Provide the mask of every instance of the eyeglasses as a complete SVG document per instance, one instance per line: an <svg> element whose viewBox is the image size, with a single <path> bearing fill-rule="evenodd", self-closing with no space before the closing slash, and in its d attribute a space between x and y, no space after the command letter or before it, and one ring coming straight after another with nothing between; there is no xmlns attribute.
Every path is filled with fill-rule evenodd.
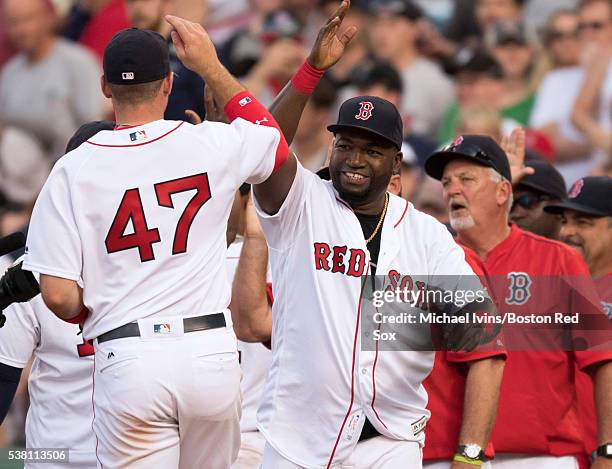
<svg viewBox="0 0 612 469"><path fill-rule="evenodd" d="M565 39L576 39L578 31L577 29L570 31L549 30L546 35L548 41L551 42L557 41Z"/></svg>
<svg viewBox="0 0 612 469"><path fill-rule="evenodd" d="M446 147L443 151L455 152L461 155L481 161L484 165L489 166L496 170L498 173L503 174L496 165L494 161L479 147L475 145L461 142L457 144L452 144Z"/></svg>
<svg viewBox="0 0 612 469"><path fill-rule="evenodd" d="M528 193L530 194L524 194L519 197L515 198L513 204L513 208L518 205L526 209L532 209L540 203L544 201L551 200L551 197L541 194L534 194Z"/></svg>
<svg viewBox="0 0 612 469"><path fill-rule="evenodd" d="M596 31L600 30L606 27L608 23L601 21L595 21L591 22L583 22L578 24L578 31L581 32L585 30L590 29Z"/></svg>

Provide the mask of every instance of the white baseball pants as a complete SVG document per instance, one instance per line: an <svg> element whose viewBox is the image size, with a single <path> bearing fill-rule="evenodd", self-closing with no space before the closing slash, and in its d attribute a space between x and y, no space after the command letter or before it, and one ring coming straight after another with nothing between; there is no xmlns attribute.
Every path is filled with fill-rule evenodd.
<svg viewBox="0 0 612 469"><path fill-rule="evenodd" d="M332 465L330 469L422 469L422 452L420 446L417 442L393 440L383 436L379 436L357 444L349 460L345 462ZM261 469L302 469L302 467L285 458L281 455L268 444L266 443Z"/></svg>
<svg viewBox="0 0 612 469"><path fill-rule="evenodd" d="M229 318L227 327L183 334L181 317L163 318L164 324L170 324L171 333L155 334L149 319L139 321L142 337L122 338L95 344L94 396L94 429L97 439L96 455L99 467L110 469L191 468L228 469L236 458L240 441L240 395L239 386L241 375L236 349L236 339Z"/></svg>

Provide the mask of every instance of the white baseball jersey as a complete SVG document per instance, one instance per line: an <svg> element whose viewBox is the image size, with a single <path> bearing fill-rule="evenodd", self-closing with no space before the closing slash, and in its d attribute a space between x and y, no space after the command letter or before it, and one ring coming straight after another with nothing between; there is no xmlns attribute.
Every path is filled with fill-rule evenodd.
<svg viewBox="0 0 612 469"><path fill-rule="evenodd" d="M127 323L143 318L158 316L194 316L226 309L230 301L230 288L225 270L226 224L236 191L243 182L258 183L267 179L273 170L280 134L277 129L253 124L239 118L231 124L205 122L196 126L183 122L160 120L140 126L113 131L103 131L57 162L35 205L28 237L24 269L74 280L82 278L84 286L84 303L91 312L83 327L86 338L93 338Z"/></svg>
<svg viewBox="0 0 612 469"><path fill-rule="evenodd" d="M242 406L242 413L240 423L241 432L248 432L257 431L256 417L266 376L270 366L272 354L270 350L260 343L250 343L241 341L237 341L241 367L243 374L241 382ZM237 240L227 248L227 262L228 278L232 281L236 271L243 243L242 240Z"/></svg>
<svg viewBox="0 0 612 469"><path fill-rule="evenodd" d="M362 276L368 273L369 255L360 223L349 205L340 199L332 184L307 171L298 163L296 176L287 198L278 213L271 216L257 208L270 249L271 274L274 281L273 330L274 344L272 364L264 389L263 400L257 415L259 428L270 445L283 456L305 468L319 468L347 461L356 444L366 416L382 435L393 439L423 442L425 424L430 414L426 408L427 395L422 382L432 369L435 352L369 352L361 350L360 315ZM475 275L465 260L463 250L456 244L445 227L433 218L416 210L409 202L390 194L388 210L383 224L377 274L388 276L393 271L400 276L417 275Z"/></svg>
<svg viewBox="0 0 612 469"><path fill-rule="evenodd" d="M28 385L30 404L26 421L26 447L31 448L69 448L69 462L80 467L96 467L95 438L92 429L93 412L92 399L93 346L85 342L77 326L65 322L56 317L44 304L39 294L28 303L14 303L5 310L7 318L5 326L0 329L0 362L13 367L25 368L33 354L34 358L30 371ZM42 464L26 466L50 469L54 465Z"/></svg>

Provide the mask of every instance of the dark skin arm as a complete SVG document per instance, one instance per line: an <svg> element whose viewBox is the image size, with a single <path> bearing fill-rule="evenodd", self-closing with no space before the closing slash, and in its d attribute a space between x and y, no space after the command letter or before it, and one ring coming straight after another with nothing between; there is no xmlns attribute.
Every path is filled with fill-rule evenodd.
<svg viewBox="0 0 612 469"><path fill-rule="evenodd" d="M332 67L342 56L346 46L354 36L357 28L352 27L339 34L342 21L350 5L350 0L344 0L336 11L321 29L308 59L310 65L319 70L326 70ZM297 163L295 156L291 151L287 161L280 167L264 182L254 187L254 191L260 206L266 213L271 214L277 213L287 196L292 185L296 173ZM270 108L270 112L278 123L286 139L287 143L291 144L305 106L310 96L301 93L289 82L274 101Z"/></svg>

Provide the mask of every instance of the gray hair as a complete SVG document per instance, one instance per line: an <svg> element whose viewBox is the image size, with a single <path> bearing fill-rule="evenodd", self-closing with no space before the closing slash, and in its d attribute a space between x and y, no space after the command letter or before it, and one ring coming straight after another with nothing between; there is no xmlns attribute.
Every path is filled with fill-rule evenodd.
<svg viewBox="0 0 612 469"><path fill-rule="evenodd" d="M488 168L490 177L492 181L497 183L507 181L511 184L511 182L492 167ZM513 205L513 193L511 190L507 203L507 214L509 215Z"/></svg>

